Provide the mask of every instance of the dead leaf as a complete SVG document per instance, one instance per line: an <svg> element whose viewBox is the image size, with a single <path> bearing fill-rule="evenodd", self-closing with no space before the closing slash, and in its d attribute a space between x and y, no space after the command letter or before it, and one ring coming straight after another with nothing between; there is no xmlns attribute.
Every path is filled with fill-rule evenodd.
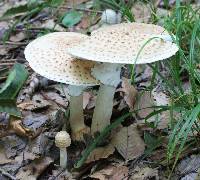
<svg viewBox="0 0 200 180"><path fill-rule="evenodd" d="M6 155L5 150L3 146L3 145L0 144L0 165L7 164L7 163L11 163L13 160L8 158Z"/></svg>
<svg viewBox="0 0 200 180"><path fill-rule="evenodd" d="M123 78L122 83L122 88L117 90L120 91L124 92L124 99L126 103L132 111L133 109L135 104L137 93L137 91L134 86L132 86L129 79L125 78Z"/></svg>
<svg viewBox="0 0 200 180"><path fill-rule="evenodd" d="M25 125L23 125L21 120L17 120L11 119L10 122L9 126L9 130L14 132L16 134L23 137L31 137L33 135L33 131L30 129L23 126Z"/></svg>
<svg viewBox="0 0 200 180"><path fill-rule="evenodd" d="M135 172L134 175L133 174L130 178L130 180L145 180L152 179L159 180L158 171L157 169L153 169L148 167L143 167L145 168L138 168L138 170L137 170L138 172Z"/></svg>
<svg viewBox="0 0 200 180"><path fill-rule="evenodd" d="M151 9L149 4L141 2L136 2L131 10L134 16L136 22L141 22L148 23L151 17Z"/></svg>
<svg viewBox="0 0 200 180"><path fill-rule="evenodd" d="M144 153L145 148L145 144L141 137L140 136L137 127L134 125L130 125L132 126L120 128L119 130L114 136L111 141L112 144L115 148L116 146L117 151L123 156L125 160L131 160L140 156Z"/></svg>
<svg viewBox="0 0 200 180"><path fill-rule="evenodd" d="M8 136L1 138L1 141L5 149L6 157L11 158L13 158L18 155L25 149L26 145L26 144L25 140L24 140L19 137L15 135L12 135Z"/></svg>
<svg viewBox="0 0 200 180"><path fill-rule="evenodd" d="M57 25L56 23L53 19L49 19L43 22L42 23L41 27L44 28L50 29L54 29L54 30L62 32L65 31L65 28L61 27L58 23Z"/></svg>
<svg viewBox="0 0 200 180"><path fill-rule="evenodd" d="M10 41L15 42L19 42L25 39L26 38L26 34L22 32L18 33L17 34L10 37Z"/></svg>
<svg viewBox="0 0 200 180"><path fill-rule="evenodd" d="M139 109L138 113L137 111L137 115L138 115L140 119L143 119L144 118L152 112L153 112L153 109L151 108L146 108L148 107L155 106L155 104L153 103L155 103L151 94L151 92L147 91L143 92L139 92L138 94L138 98L135 105L135 109L137 110Z"/></svg>
<svg viewBox="0 0 200 180"><path fill-rule="evenodd" d="M23 102L17 105L17 107L23 110L28 110L32 111L41 109L46 108L50 106L50 104L46 99L45 101L42 95L34 95L32 99L32 100L25 102Z"/></svg>
<svg viewBox="0 0 200 180"><path fill-rule="evenodd" d="M85 15L87 16L82 17L81 22L75 27L78 29L83 30L89 28L91 24L91 20L89 15Z"/></svg>
<svg viewBox="0 0 200 180"><path fill-rule="evenodd" d="M94 108L96 100L96 96L94 96L92 92L84 92L83 95L83 109L87 109L85 108L90 109Z"/></svg>
<svg viewBox="0 0 200 180"><path fill-rule="evenodd" d="M181 161L178 165L176 169L176 174L180 176L182 176L186 174L190 174L188 173L194 172L198 169L200 168L200 155L192 155L189 157L187 157L182 160Z"/></svg>
<svg viewBox="0 0 200 180"><path fill-rule="evenodd" d="M92 178L94 178L100 180L127 180L128 178L128 168L125 166L116 166L110 165L108 166L103 169L98 171L91 175L89 176Z"/></svg>
<svg viewBox="0 0 200 180"><path fill-rule="evenodd" d="M25 167L26 168L21 168L16 175L17 179L24 180L28 180L26 179L32 180L36 180L42 173L53 161L53 159L49 157L43 157L45 158L36 159L30 164Z"/></svg>
<svg viewBox="0 0 200 180"><path fill-rule="evenodd" d="M97 148L93 151L91 153L87 159L86 162L87 163L93 162L98 160L107 158L112 154L114 153L115 149L113 146L114 145L109 144L109 145L103 147L99 147Z"/></svg>
<svg viewBox="0 0 200 180"><path fill-rule="evenodd" d="M41 94L46 98L44 99L50 100L65 108L69 105L68 100L65 98L61 97L58 93L54 92L46 92Z"/></svg>

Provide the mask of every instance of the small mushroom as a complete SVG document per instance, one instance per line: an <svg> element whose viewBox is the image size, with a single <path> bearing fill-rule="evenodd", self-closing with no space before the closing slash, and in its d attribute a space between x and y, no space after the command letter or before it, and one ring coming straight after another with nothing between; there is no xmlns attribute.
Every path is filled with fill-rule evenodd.
<svg viewBox="0 0 200 180"><path fill-rule="evenodd" d="M60 165L63 169L67 167L67 146L68 148L71 144L71 139L69 134L65 131L61 131L57 133L55 137L55 142L56 146L60 149Z"/></svg>
<svg viewBox="0 0 200 180"><path fill-rule="evenodd" d="M83 105L83 99L82 94L83 90L89 86L93 86L99 84L98 80L94 79L91 75L91 68L93 68L96 63L91 61L84 61L76 59L67 53L67 49L70 48L84 40L88 38L86 37L88 36L77 33L69 32L54 32L56 33L51 33L38 38L30 43L28 45L25 50L25 55L26 59L33 70L39 74L49 79L62 83L69 84L70 106L70 123L72 134L72 139L79 141L83 139L83 134L88 132L91 130L84 124Z"/></svg>
<svg viewBox="0 0 200 180"><path fill-rule="evenodd" d="M119 11L118 13L115 11L111 9L107 9L103 11L101 18L101 23L104 24L111 24L109 25L113 24L116 24L121 22L121 14Z"/></svg>
<svg viewBox="0 0 200 180"><path fill-rule="evenodd" d="M92 70L92 75L102 83L100 89L97 99L96 107L95 108L93 117L91 130L93 133L97 131L101 131L109 124L112 113L114 92L116 87L121 81L120 76L121 67L125 64L140 64L151 63L159 60L163 60L168 58L175 54L178 50L178 46L170 40L169 35L164 28L156 25L139 23L123 23L104 27L92 32L91 37L78 45L73 47L68 50L69 53L75 57L88 60L100 62L100 63L95 65L95 66Z"/></svg>

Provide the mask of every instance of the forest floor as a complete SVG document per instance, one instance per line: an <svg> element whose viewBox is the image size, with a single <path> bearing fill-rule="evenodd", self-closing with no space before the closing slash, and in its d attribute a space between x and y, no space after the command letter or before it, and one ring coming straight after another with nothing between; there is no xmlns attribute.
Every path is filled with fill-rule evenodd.
<svg viewBox="0 0 200 180"><path fill-rule="evenodd" d="M64 125L70 133L69 120L69 99L67 86L51 81L33 72L24 56L24 49L29 42L37 37L50 32L59 31L73 31L88 34L101 26L100 18L103 11L107 8L112 8L109 3L94 7L94 4L89 0L71 0L64 2L61 6L52 8L47 4L36 13L30 14L26 6L28 1L22 0L5 0L0 2L0 16L2 16L0 23L0 87L4 86L9 74L15 71L21 75L18 68L13 65L17 63L23 64L28 72L28 77L24 84L20 79L18 86L20 90L16 97L16 104L17 108L13 106L13 101L6 101L7 105L6 110L1 107L6 104L0 98L0 132L0 180L15 179L23 180L34 179L44 180L63 179L79 179L120 180L124 179L139 180L160 180L170 179L193 180L200 180L200 161L199 146L192 144L186 147L179 157L178 161L172 171L173 164L176 159L176 153L169 162L167 158L167 153L170 130L169 125L171 118L171 114L170 110L156 113L155 106L168 106L171 101L171 97L161 77L155 75L155 71L150 67L146 65L139 65L135 67L134 86L129 82L131 71L129 66L124 67L122 82L116 90L112 118L112 122L121 117L128 112L140 109L142 110L127 118L121 125L114 129L110 135L102 140L101 144L92 151L82 166L77 169L73 167L80 159L84 150L88 148L95 138L88 135L83 142L73 142L71 146L67 149L68 153L68 165L67 170L62 170L59 166L59 150L55 145L54 138L57 132L61 131ZM168 6L162 1L158 1L148 3L141 1L134 2L129 8L136 22L155 23L163 25L165 17L169 15L175 6L175 1L169 1ZM85 123L90 126L93 112L98 91L98 87L96 87L83 93L83 107L85 115ZM159 64L159 72L165 76L171 78L169 73L163 64ZM187 92L190 88L189 79L183 78L182 85ZM31 10L39 8L37 1L29 1ZM190 4L196 8L199 8L200 2L195 2ZM8 84L7 91L16 80L10 78L11 83ZM20 119L15 115L20 112L22 117ZM156 11L157 20L153 11L154 7ZM66 16L73 17L67 20ZM126 16L122 21L127 21ZM149 118L145 118L149 115L153 115ZM197 132L194 136L200 136ZM3 94L0 90L0 97ZM152 78L154 82L152 87ZM151 86L151 90L147 89Z"/></svg>

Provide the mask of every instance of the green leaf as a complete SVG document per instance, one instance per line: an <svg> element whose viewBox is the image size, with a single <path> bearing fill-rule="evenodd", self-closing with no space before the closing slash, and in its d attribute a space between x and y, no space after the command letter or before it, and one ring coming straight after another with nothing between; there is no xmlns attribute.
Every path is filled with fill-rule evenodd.
<svg viewBox="0 0 200 180"><path fill-rule="evenodd" d="M16 97L19 91L23 85L26 80L28 76L28 72L22 64L15 64L13 68L9 74L7 79L4 85L0 91L0 112L6 112L13 116L20 117L21 115L20 111L17 109L16 104Z"/></svg>
<svg viewBox="0 0 200 180"><path fill-rule="evenodd" d="M15 100L5 99L1 99L0 102L0 112L5 112L13 116L17 117L21 117L21 113L16 106L16 104Z"/></svg>
<svg viewBox="0 0 200 180"><path fill-rule="evenodd" d="M51 5L54 6L59 6L65 1L63 0L51 0Z"/></svg>
<svg viewBox="0 0 200 180"><path fill-rule="evenodd" d="M77 11L71 11L67 13L64 15L63 21L62 19L62 24L67 27L71 27L80 22L82 17L82 14Z"/></svg>
<svg viewBox="0 0 200 180"><path fill-rule="evenodd" d="M24 13L28 11L28 5L26 4L24 5L22 5L8 9L3 15L2 17L5 17L15 15L20 13Z"/></svg>
<svg viewBox="0 0 200 180"><path fill-rule="evenodd" d="M23 65L19 64L15 64L13 68L9 74L7 79L4 85L0 91L0 100L5 99L15 99L15 98L22 86L26 80L28 76L28 72Z"/></svg>

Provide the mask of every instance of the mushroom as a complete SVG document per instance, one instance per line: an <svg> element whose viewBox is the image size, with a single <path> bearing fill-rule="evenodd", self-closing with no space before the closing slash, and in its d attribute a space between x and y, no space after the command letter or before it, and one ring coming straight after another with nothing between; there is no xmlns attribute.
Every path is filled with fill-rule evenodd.
<svg viewBox="0 0 200 180"><path fill-rule="evenodd" d="M113 98L116 86L121 82L120 75L121 67L125 64L140 64L151 63L159 60L163 60L168 58L175 54L178 50L178 46L170 40L169 35L164 28L156 25L139 23L123 23L104 27L92 32L91 37L78 45L71 48L67 51L73 56L81 59L85 59L99 62L92 70L92 75L102 83L100 89L97 99L96 107L95 108L92 123L91 132L101 131L110 123L110 119L112 114L113 102Z"/></svg>
<svg viewBox="0 0 200 180"><path fill-rule="evenodd" d="M28 45L25 50L25 57L32 69L39 74L49 79L62 83L69 84L70 106L70 120L69 118L72 134L72 139L78 141L83 139L83 134L88 132L91 130L84 124L83 105L83 99L82 94L83 90L89 86L99 85L99 81L91 76L91 68L93 68L96 63L91 61L84 61L76 59L67 53L67 49L70 48L84 40L88 38L86 37L88 36L77 33L69 32L54 32L56 33L51 33L38 38L30 43Z"/></svg>
<svg viewBox="0 0 200 180"><path fill-rule="evenodd" d="M121 22L121 16L122 16L120 12L118 12L118 13L111 9L107 9L103 11L101 18L101 23L104 24L116 24Z"/></svg>
<svg viewBox="0 0 200 180"><path fill-rule="evenodd" d="M60 165L63 169L67 167L67 150L66 148L70 146L71 142L71 139L69 134L65 131L61 131L57 133L55 137L55 142L56 146L60 149Z"/></svg>

